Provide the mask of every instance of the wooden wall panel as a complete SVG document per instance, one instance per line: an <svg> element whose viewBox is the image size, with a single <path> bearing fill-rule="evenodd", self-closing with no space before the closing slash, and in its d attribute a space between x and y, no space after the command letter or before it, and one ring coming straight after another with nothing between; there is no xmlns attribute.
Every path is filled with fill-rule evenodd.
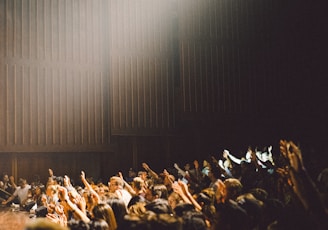
<svg viewBox="0 0 328 230"><path fill-rule="evenodd" d="M110 36L111 84L112 112L112 134L131 134L155 132L160 132L162 130L175 128L174 108L174 78L177 77L174 72L174 65L173 58L174 52L172 42L173 22L174 16L173 1L142 1L138 2L123 0L112 0L109 5L111 25Z"/></svg>
<svg viewBox="0 0 328 230"><path fill-rule="evenodd" d="M181 58L181 82L183 106L183 111L187 113L244 113L261 112L266 99L271 99L279 91L286 91L286 88L279 88L277 81L282 78L283 70L277 68L277 62L280 57L277 50L288 48L288 43L280 41L282 47L275 45L275 35L277 28L273 26L281 6L279 1L231 1L223 0L219 1L209 0L204 1L190 0L181 0L178 7L180 52Z"/></svg>
<svg viewBox="0 0 328 230"><path fill-rule="evenodd" d="M104 29L108 28L108 21L104 16L108 10L104 0L91 0L73 1L60 0L54 1L22 0L0 1L0 72L0 90L1 94L0 113L1 122L0 139L1 151L17 151L22 149L26 151L54 151L65 146L78 151L87 151L80 145L89 146L98 145L101 152L105 145L110 145L109 99L107 91L109 87L108 60L107 38Z"/></svg>

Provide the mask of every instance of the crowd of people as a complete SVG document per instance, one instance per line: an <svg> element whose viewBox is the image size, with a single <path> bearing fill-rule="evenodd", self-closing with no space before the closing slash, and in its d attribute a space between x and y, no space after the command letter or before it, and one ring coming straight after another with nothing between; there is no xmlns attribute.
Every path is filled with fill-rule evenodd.
<svg viewBox="0 0 328 230"><path fill-rule="evenodd" d="M165 168L159 173L154 171L147 163L143 163L140 171L130 170L128 174L124 175L120 172L110 177L107 183L98 182L89 177L82 170L80 175L81 183L72 183L68 175L56 176L50 168L47 183L33 182L29 183L21 177L16 184L14 178L5 173L0 183L2 205L9 206L16 202L23 209L31 213L31 220L26 226L26 230L51 229L91 230L95 229L124 230L148 230L152 229L181 230L191 230L270 229L328 229L328 208L327 204L328 182L328 168L323 170L316 179L311 178L307 173L300 148L291 141L281 140L279 144L279 149L274 155L270 146L260 151L249 147L244 157L239 158L224 149L221 156L210 156L202 161L186 162L181 168L177 163L172 167Z"/></svg>

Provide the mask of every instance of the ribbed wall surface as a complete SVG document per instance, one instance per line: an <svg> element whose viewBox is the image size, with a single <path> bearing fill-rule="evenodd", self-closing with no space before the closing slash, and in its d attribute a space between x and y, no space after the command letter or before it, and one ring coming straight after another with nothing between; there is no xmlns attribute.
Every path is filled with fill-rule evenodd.
<svg viewBox="0 0 328 230"><path fill-rule="evenodd" d="M306 10L306 3L298 4L293 17L288 13L295 5L284 1L204 0L109 0L0 0L0 145L7 150L12 146L30 146L29 150L33 152L36 148L53 151L62 145L64 149L80 150L78 146L98 146L100 151L110 143L111 135L132 135L141 136L166 134L183 126L185 121L207 114L221 115L262 113L272 101L277 104L290 92L288 87L294 81L284 79L301 73L295 70L310 61L295 54L308 42L298 39L304 32L298 32L304 24L310 28L300 17ZM23 147L12 150L27 150Z"/></svg>
<svg viewBox="0 0 328 230"><path fill-rule="evenodd" d="M206 0L202 1L194 0L180 0L179 5L179 33L181 57L181 76L183 95L183 111L190 113L206 112L237 113L254 112L260 110L259 97L270 97L277 92L276 78L281 74L276 67L277 50L273 50L273 36L276 31L273 25L280 9L279 1L250 1L238 0L234 1L226 0Z"/></svg>
<svg viewBox="0 0 328 230"><path fill-rule="evenodd" d="M112 126L113 134L123 133L138 132L141 130L174 128L175 124L174 115L174 78L175 77L173 52L174 42L173 32L174 26L174 5L172 0L164 1L160 0L144 1L114 0L110 1L109 10L111 24L110 35L111 84L112 106Z"/></svg>
<svg viewBox="0 0 328 230"><path fill-rule="evenodd" d="M107 64L104 50L106 50L104 31L104 10L105 1L100 0L70 1L60 0L56 1L48 0L41 1L35 0L1 0L0 5L0 19L1 23L0 44L0 102L0 145L8 145L47 146L51 149L58 145L78 145L109 144L109 101L108 90L109 84L108 73L104 72Z"/></svg>

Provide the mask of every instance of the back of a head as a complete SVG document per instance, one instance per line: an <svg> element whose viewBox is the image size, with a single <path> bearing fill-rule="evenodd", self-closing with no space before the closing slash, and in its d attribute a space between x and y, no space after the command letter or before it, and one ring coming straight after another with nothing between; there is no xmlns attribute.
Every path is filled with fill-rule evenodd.
<svg viewBox="0 0 328 230"><path fill-rule="evenodd" d="M183 203L183 204L176 205L178 206L174 209L175 214L179 217L181 217L183 224L183 229L190 230L206 230L207 228L205 215L201 212L196 211L193 205L191 204Z"/></svg>
<svg viewBox="0 0 328 230"><path fill-rule="evenodd" d="M228 201L219 205L216 210L217 210L215 220L213 223L213 228L211 229L218 230L223 230L242 229L246 230L250 229L250 223L248 215L247 217L247 212L242 208L234 201L232 200L228 200Z"/></svg>
<svg viewBox="0 0 328 230"><path fill-rule="evenodd" d="M225 201L226 200L230 199L235 200L240 194L241 196L243 186L242 186L241 182L237 179L233 178L229 178L225 180L224 181L224 182L226 193Z"/></svg>
<svg viewBox="0 0 328 230"><path fill-rule="evenodd" d="M114 213L117 224L118 226L122 220L127 213L127 208L123 200L116 197L114 198L110 198L106 200L106 202L112 209Z"/></svg>
<svg viewBox="0 0 328 230"><path fill-rule="evenodd" d="M121 188L122 188L124 184L123 180L119 177L117 176L112 176L110 179L110 183L114 183L118 185L120 189Z"/></svg>
<svg viewBox="0 0 328 230"><path fill-rule="evenodd" d="M148 225L149 229L153 230L182 230L182 219L173 215L165 213L158 214L151 211L147 211L142 217L142 218L145 222L146 223L150 224Z"/></svg>
<svg viewBox="0 0 328 230"><path fill-rule="evenodd" d="M191 210L191 211L184 212L182 216L183 224L183 229L192 230L205 230L207 229L206 220L204 214L195 210Z"/></svg>
<svg viewBox="0 0 328 230"><path fill-rule="evenodd" d="M158 184L153 186L152 191L153 195L157 197L157 198L168 199L168 194L167 187L163 184Z"/></svg>
<svg viewBox="0 0 328 230"><path fill-rule="evenodd" d="M145 206L146 210L151 211L157 214L172 214L172 210L167 200L163 199L157 199L149 203Z"/></svg>
<svg viewBox="0 0 328 230"><path fill-rule="evenodd" d="M90 230L90 228L89 224L84 222L85 221L79 220L71 219L67 224L70 230Z"/></svg>
<svg viewBox="0 0 328 230"><path fill-rule="evenodd" d="M102 219L106 221L109 227L108 229L112 229L115 230L117 227L116 218L115 220L115 215L110 205L103 203L99 203L101 204L97 204L93 209L92 212L95 219Z"/></svg>
<svg viewBox="0 0 328 230"><path fill-rule="evenodd" d="M90 230L110 230L110 229L106 221L102 219L96 219L92 220L89 224L90 228Z"/></svg>

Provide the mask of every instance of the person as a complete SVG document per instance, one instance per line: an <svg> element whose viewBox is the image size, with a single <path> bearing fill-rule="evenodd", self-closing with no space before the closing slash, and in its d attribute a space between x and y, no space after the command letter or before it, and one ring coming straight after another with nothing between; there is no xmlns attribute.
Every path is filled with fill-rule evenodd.
<svg viewBox="0 0 328 230"><path fill-rule="evenodd" d="M127 207L132 197L132 196L128 191L123 188L124 184L123 180L120 177L116 176L112 176L110 179L108 184L109 188L109 193L116 194L119 198L123 200L126 206Z"/></svg>
<svg viewBox="0 0 328 230"><path fill-rule="evenodd" d="M20 205L24 205L28 198L29 192L29 191L31 188L31 186L27 183L26 179L20 178L18 182L18 186L12 196L11 196L6 200L3 201L2 204L5 205L9 204L11 202L17 197L18 197L20 204Z"/></svg>
<svg viewBox="0 0 328 230"><path fill-rule="evenodd" d="M0 181L0 189L1 189L8 193L12 194L15 190L16 186L14 182L14 178L13 176L9 177L7 173L4 173L2 177L2 181Z"/></svg>
<svg viewBox="0 0 328 230"><path fill-rule="evenodd" d="M109 204L104 203L100 203L95 206L92 211L93 217L93 219L98 220L105 220L108 225L108 229L111 230L116 230L117 228L117 223L115 217L115 215L112 209Z"/></svg>

